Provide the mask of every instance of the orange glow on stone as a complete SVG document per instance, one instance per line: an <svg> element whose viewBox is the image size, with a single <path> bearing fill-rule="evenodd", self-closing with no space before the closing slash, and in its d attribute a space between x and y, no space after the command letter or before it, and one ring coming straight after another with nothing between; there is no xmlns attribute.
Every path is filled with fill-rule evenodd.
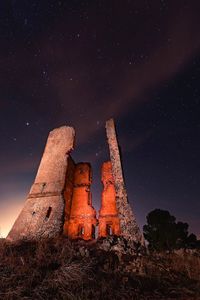
<svg viewBox="0 0 200 300"><path fill-rule="evenodd" d="M120 225L116 204L116 196L114 184L114 181L112 173L112 166L110 161L106 162L104 162L102 166L102 175L101 179L103 184L103 188L102 197L101 208L99 212L99 237L105 237L109 235L120 235Z"/></svg>
<svg viewBox="0 0 200 300"><path fill-rule="evenodd" d="M71 200L65 198L65 201L71 203L71 207L69 220L66 220L64 227L64 231L71 239L81 238L85 240L89 240L95 238L95 227L97 223L96 215L96 211L92 206L92 202L90 189L91 181L91 167L89 163L78 163L75 167L74 175L73 194ZM67 190L64 197L70 194ZM68 210L69 204L66 208L65 213L69 211Z"/></svg>

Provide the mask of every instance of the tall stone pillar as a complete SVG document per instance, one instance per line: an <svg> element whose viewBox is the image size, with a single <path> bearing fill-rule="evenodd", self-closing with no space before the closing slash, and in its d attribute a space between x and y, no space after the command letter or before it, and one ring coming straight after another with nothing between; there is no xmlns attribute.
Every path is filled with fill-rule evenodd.
<svg viewBox="0 0 200 300"><path fill-rule="evenodd" d="M117 138L115 128L114 121L115 120L111 119L106 122L106 131L109 148L111 161L112 165L112 171L114 179L116 194L116 203L119 217L120 221L121 235L125 238L139 243L144 244L144 240L136 221L134 214L128 200L124 180L120 155Z"/></svg>
<svg viewBox="0 0 200 300"><path fill-rule="evenodd" d="M112 173L112 166L110 161L108 161L103 163L101 173L101 180L103 184L103 190L102 195L101 208L99 212L99 232L98 236L101 237L105 237L111 235L120 235L120 225L117 208L116 207L116 196L114 184L114 181Z"/></svg>
<svg viewBox="0 0 200 300"><path fill-rule="evenodd" d="M75 132L72 127L62 126L51 131L48 138L44 152L36 177L24 206L7 237L8 240L31 239L39 239L43 237L53 237L62 232L64 220L64 196L65 182L69 159L69 152L73 149Z"/></svg>
<svg viewBox="0 0 200 300"><path fill-rule="evenodd" d="M74 185L72 199L72 203L68 228L68 236L73 239L80 238L86 240L90 240L95 238L95 227L97 222L95 209L92 206L92 199L90 189L91 184L92 180L91 171L91 167L89 163L78 163L75 168L74 177Z"/></svg>

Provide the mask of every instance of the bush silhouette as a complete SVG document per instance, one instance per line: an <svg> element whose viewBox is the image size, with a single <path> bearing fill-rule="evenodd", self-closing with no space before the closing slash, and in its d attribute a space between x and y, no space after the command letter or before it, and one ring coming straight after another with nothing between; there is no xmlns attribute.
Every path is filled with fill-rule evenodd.
<svg viewBox="0 0 200 300"><path fill-rule="evenodd" d="M149 244L148 246L150 250L154 250L158 251L165 250L170 250L184 248L198 248L199 242L194 234L188 234L188 229L189 225L187 223L179 222L176 223L176 218L169 213L168 211L159 209L155 209L148 214L146 218L147 220L147 224L143 226L144 236L146 240L147 240Z"/></svg>

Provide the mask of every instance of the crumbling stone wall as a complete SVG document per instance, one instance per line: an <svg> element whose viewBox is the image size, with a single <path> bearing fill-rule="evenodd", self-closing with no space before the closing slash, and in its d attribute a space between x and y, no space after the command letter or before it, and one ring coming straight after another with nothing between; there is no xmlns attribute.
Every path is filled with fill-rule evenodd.
<svg viewBox="0 0 200 300"><path fill-rule="evenodd" d="M53 237L63 233L71 238L81 238L85 240L89 240L95 238L95 226L97 225L96 212L92 205L92 201L90 189L92 179L90 163L81 163L75 164L69 154L73 148L75 132L72 127L63 126L50 132L45 149L36 177L24 206L7 237L8 240L31 239L39 239L43 237ZM104 163L102 167L102 180L104 187L102 195L102 204L99 217L99 236L102 237L111 234L120 235L127 240L143 243L143 237L136 222L134 215L127 198L116 134L113 120L106 121L106 129L110 153L111 161Z"/></svg>
<svg viewBox="0 0 200 300"><path fill-rule="evenodd" d="M103 188L101 204L101 208L99 212L99 232L98 236L101 237L105 237L111 235L120 235L120 225L117 208L116 207L116 196L114 184L114 181L112 173L112 166L110 161L108 161L103 163L101 173L101 179L103 184Z"/></svg>
<svg viewBox="0 0 200 300"><path fill-rule="evenodd" d="M92 199L90 190L90 186L92 181L91 167L89 163L79 163L75 166L74 179L74 185L72 199L72 203L68 228L68 236L73 239L80 238L86 240L95 239L95 227L97 223L96 215L96 211L92 206Z"/></svg>
<svg viewBox="0 0 200 300"><path fill-rule="evenodd" d="M52 237L57 235L63 230L64 210L64 195L65 182L68 164L69 153L73 149L75 132L72 127L63 126L50 132L39 168L33 185L23 208L7 237L10 240L16 240L25 238L28 239L38 239L42 237Z"/></svg>
<svg viewBox="0 0 200 300"><path fill-rule="evenodd" d="M109 148L110 152L110 156L112 165L112 171L114 179L116 194L116 203L118 211L120 222L121 234L124 238L132 240L139 243L144 244L144 240L136 221L134 214L130 205L128 201L123 175L121 161L118 144L115 128L114 121L115 120L111 119L106 122L106 131Z"/></svg>

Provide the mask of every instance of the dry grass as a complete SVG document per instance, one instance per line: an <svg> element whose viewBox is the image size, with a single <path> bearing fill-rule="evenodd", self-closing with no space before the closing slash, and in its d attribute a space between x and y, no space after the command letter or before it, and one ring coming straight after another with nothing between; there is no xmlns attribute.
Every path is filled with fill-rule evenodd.
<svg viewBox="0 0 200 300"><path fill-rule="evenodd" d="M135 257L124 257L121 261L116 254L97 249L94 243L89 243L86 245L82 242L71 242L65 238L38 242L24 242L19 244L15 244L6 243L5 240L0 240L0 299L8 300L21 299L89 299L180 299L188 300L191 299L200 299L200 257L199 253L157 254L139 258L135 261ZM143 274L135 272L140 269L143 269ZM143 266L137 269L136 265ZM85 251L80 251L81 247Z"/></svg>

